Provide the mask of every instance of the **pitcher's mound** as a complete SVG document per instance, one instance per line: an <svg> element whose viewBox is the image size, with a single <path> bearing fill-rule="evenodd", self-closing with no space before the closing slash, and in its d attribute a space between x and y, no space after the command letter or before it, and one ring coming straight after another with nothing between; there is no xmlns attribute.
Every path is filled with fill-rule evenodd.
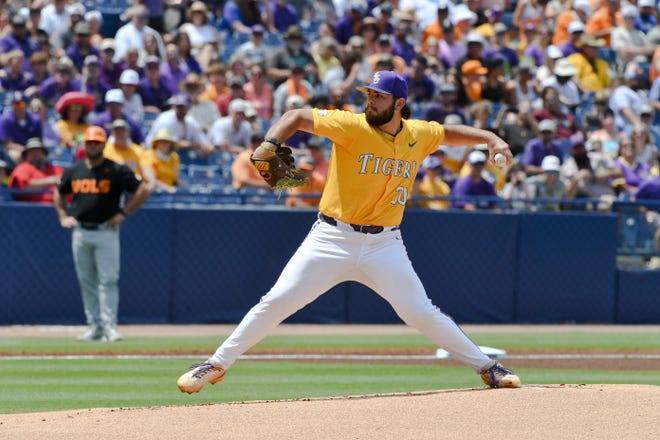
<svg viewBox="0 0 660 440"><path fill-rule="evenodd" d="M8 415L0 415L0 433L7 439L43 438L68 440L98 438L130 440L195 438L238 439L396 439L540 439L557 438L634 440L656 438L660 430L660 387L648 385L526 385L519 389L480 389L450 390L352 397L224 404L200 406L100 409Z"/></svg>

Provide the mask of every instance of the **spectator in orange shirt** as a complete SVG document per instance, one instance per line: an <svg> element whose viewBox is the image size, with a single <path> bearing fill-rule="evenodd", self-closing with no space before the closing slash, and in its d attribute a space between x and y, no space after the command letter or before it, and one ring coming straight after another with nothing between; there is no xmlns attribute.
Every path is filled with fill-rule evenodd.
<svg viewBox="0 0 660 440"><path fill-rule="evenodd" d="M211 101L215 102L219 96L227 92L228 92L226 73L226 69L220 62L215 64L211 64L204 73L205 73L208 83L208 84L204 91L200 94L199 99L201 101Z"/></svg>
<svg viewBox="0 0 660 440"><path fill-rule="evenodd" d="M552 42L553 45L559 46L570 40L570 32L568 31L568 27L572 22L577 21L584 23L591 14L591 6L589 0L575 0L570 8L565 10L558 15L556 20Z"/></svg>
<svg viewBox="0 0 660 440"><path fill-rule="evenodd" d="M624 21L619 11L620 9L620 0L604 0L601 5L587 21L586 25L586 33L597 38L604 38L606 47L610 47L611 43L610 37L612 32L616 26L624 26Z"/></svg>
<svg viewBox="0 0 660 440"><path fill-rule="evenodd" d="M58 184L63 173L63 167L53 165L47 162L48 151L39 138L30 138L22 154L22 162L14 169L9 177L9 186L13 188L33 190L51 190L47 193L37 194L20 194L16 196L16 200L25 201L52 202L53 198L52 192Z"/></svg>
<svg viewBox="0 0 660 440"><path fill-rule="evenodd" d="M232 186L237 189L248 187L253 187L271 190L270 186L261 176L250 160L250 158L255 149L263 142L264 137L264 133L253 133L250 140L250 148L246 149L237 155L234 160L231 167L232 181Z"/></svg>

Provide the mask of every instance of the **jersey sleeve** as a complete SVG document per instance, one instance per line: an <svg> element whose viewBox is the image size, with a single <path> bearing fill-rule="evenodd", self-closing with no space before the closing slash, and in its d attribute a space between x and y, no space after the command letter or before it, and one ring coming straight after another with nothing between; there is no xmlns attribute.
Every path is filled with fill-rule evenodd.
<svg viewBox="0 0 660 440"><path fill-rule="evenodd" d="M141 182L141 181L137 179L133 171L127 166L117 164L117 179L122 188L130 193L134 193L137 189Z"/></svg>
<svg viewBox="0 0 660 440"><path fill-rule="evenodd" d="M314 121L314 133L332 140L335 144L340 145L350 144L349 140L353 139L363 123L366 125L366 120L358 115L347 111L337 110L329 110L313 109Z"/></svg>
<svg viewBox="0 0 660 440"><path fill-rule="evenodd" d="M58 186L57 187L59 194L70 194L72 191L72 183L71 185L72 177L71 179L73 167L64 170Z"/></svg>

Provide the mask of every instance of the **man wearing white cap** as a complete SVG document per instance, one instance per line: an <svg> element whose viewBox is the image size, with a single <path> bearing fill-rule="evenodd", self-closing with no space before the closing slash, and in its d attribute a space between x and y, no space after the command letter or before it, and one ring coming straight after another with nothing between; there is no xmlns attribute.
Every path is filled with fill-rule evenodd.
<svg viewBox="0 0 660 440"><path fill-rule="evenodd" d="M131 21L118 29L114 38L115 46L114 62L120 62L124 57L129 47L134 47L139 50L144 49L145 35L151 35L155 38L161 54L165 54L165 47L162 38L158 32L147 25L149 17L149 12L146 6L138 4L126 9L126 15Z"/></svg>
<svg viewBox="0 0 660 440"><path fill-rule="evenodd" d="M459 178L455 183L452 191L452 195L459 198L453 202L453 206L456 208L472 211L479 209L491 209L497 207L497 202L491 199L481 200L474 200L473 197L478 196L484 196L490 198L496 198L497 196L493 182L490 181L485 178L484 168L486 163L487 157L485 153L479 150L474 150L468 156L467 161L470 166L470 174Z"/></svg>
<svg viewBox="0 0 660 440"><path fill-rule="evenodd" d="M621 8L621 15L624 21L623 25L616 26L612 32L611 37L611 47L615 50L622 65L626 65L638 56L641 56L649 60L653 53L654 48L649 41L645 33L635 27L636 21L639 17L638 9L633 4L627 4Z"/></svg>
<svg viewBox="0 0 660 440"><path fill-rule="evenodd" d="M552 140L557 130L557 125L555 121L548 119L544 119L538 123L539 136L530 140L525 146L522 157L520 161L525 167L525 172L529 175L539 174L543 172L542 166L542 162L545 157L551 155L559 157L563 157L563 151L558 141Z"/></svg>
<svg viewBox="0 0 660 440"><path fill-rule="evenodd" d="M543 158L541 165L543 173L528 178L527 182L530 186L532 190L532 197L539 199L559 199L566 198L568 194L566 186L559 176L561 165L560 157L550 155ZM537 204L537 209L548 211L559 211L561 208L559 202L552 200Z"/></svg>
<svg viewBox="0 0 660 440"><path fill-rule="evenodd" d="M570 23L567 29L569 35L569 39L565 41L558 46L562 53L564 57L568 56L579 51L578 45L581 38L584 32L584 25L581 21L577 21L577 20Z"/></svg>
<svg viewBox="0 0 660 440"><path fill-rule="evenodd" d="M658 21L656 15L656 0L637 0L637 6L639 9L639 15L635 21L635 28L641 31L645 34L648 34L650 30L658 25Z"/></svg>
<svg viewBox="0 0 660 440"><path fill-rule="evenodd" d="M124 113L140 124L144 118L144 109L142 99L139 93L137 93L139 82L139 76L137 72L128 68L121 73L119 80L119 86L124 96Z"/></svg>
<svg viewBox="0 0 660 440"><path fill-rule="evenodd" d="M211 127L209 131L209 139L212 145L219 151L229 151L233 153L239 153L249 147L252 130L250 123L246 119L245 114L251 103L242 99L238 98L231 101L228 108L229 115L216 120Z"/></svg>
<svg viewBox="0 0 660 440"><path fill-rule="evenodd" d="M124 107L125 99L123 93L120 89L110 89L105 96L105 106L106 110L98 114L93 124L102 127L108 135L112 132L112 122L117 119L124 119L128 123L130 130L130 137L133 142L141 145L144 141L144 135L139 124L124 113Z"/></svg>

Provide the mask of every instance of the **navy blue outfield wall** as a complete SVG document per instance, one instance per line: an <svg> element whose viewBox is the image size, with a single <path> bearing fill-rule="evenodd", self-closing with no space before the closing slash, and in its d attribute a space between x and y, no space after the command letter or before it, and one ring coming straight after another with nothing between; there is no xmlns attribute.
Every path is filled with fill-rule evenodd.
<svg viewBox="0 0 660 440"><path fill-rule="evenodd" d="M410 258L433 302L461 323L660 323L660 272L628 272L616 270L616 216L609 214L551 213L475 213L408 210L402 229ZM314 211L267 209L184 208L146 207L128 219L122 230L122 255L120 323L235 323L266 293L315 220ZM83 324L84 317L71 254L70 231L61 229L51 206L0 204L0 278L0 324ZM396 323L401 322L386 302L369 289L353 281L340 284L290 317L286 322L337 323Z"/></svg>

